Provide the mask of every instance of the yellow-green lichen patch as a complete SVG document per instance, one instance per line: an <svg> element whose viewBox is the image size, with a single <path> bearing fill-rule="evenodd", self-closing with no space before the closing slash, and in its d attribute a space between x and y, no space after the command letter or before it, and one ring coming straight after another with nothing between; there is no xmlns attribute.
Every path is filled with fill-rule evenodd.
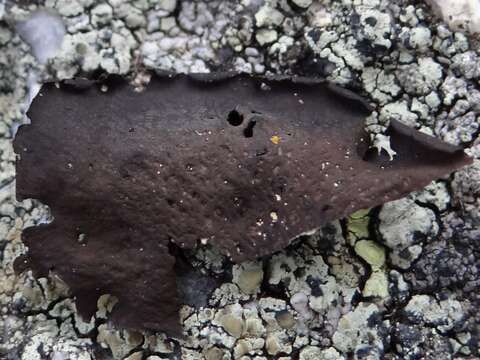
<svg viewBox="0 0 480 360"><path fill-rule="evenodd" d="M385 249L380 245L370 240L361 240L357 242L356 241L354 249L357 255L367 262L373 269L378 269L382 267L385 263Z"/></svg>
<svg viewBox="0 0 480 360"><path fill-rule="evenodd" d="M382 271L374 271L366 282L362 294L366 297L373 297L384 298L389 296L388 287L388 279L386 274Z"/></svg>
<svg viewBox="0 0 480 360"><path fill-rule="evenodd" d="M349 243L352 245L359 239L364 239L369 237L369 232L368 227L370 218L369 215L370 209L362 209L354 213L347 219L347 223L348 235L347 235Z"/></svg>

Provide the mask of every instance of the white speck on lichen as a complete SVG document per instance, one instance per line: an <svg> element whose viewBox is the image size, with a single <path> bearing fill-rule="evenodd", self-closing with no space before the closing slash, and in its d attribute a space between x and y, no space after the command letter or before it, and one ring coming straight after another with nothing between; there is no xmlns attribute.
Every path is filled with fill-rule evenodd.
<svg viewBox="0 0 480 360"><path fill-rule="evenodd" d="M278 216L276 212L271 212L270 215L272 222L277 222L278 220Z"/></svg>
<svg viewBox="0 0 480 360"><path fill-rule="evenodd" d="M372 147L373 147L377 148L379 156L381 154L382 150L386 151L389 157L390 161L392 161L397 153L391 148L390 139L390 137L382 134L376 134L373 139L373 143Z"/></svg>

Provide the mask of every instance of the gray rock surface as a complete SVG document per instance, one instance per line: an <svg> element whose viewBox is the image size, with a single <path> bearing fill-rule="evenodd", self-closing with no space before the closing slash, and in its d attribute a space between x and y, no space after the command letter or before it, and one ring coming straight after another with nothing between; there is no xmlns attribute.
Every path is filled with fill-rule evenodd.
<svg viewBox="0 0 480 360"><path fill-rule="evenodd" d="M0 0L0 359L56 359L86 360L101 359L155 360L168 359L364 359L437 359L479 358L480 256L480 152L479 129L480 103L480 68L478 40L460 27L475 32L478 22L474 1L432 0L428 3L406 0L264 0L211 1L49 0L27 1ZM116 300L107 294L99 299L97 315L91 319L80 319L66 287L54 274L36 281L30 273L15 275L12 268L13 259L24 251L20 238L21 229L49 220L48 208L32 199L17 204L14 200L14 158L11 141L19 124L26 122L25 112L41 81L91 75L105 72L126 75L139 90L148 82L148 71L203 72L233 70L257 74L279 73L321 77L356 90L370 101L374 111L365 125L381 148L389 148L381 132L392 118L466 148L477 159L473 165L407 198L327 226L294 242L289 248L264 260L234 266L207 244L185 256L203 277L212 277L220 284L201 307L183 306L181 316L186 337L175 340L162 335L114 329L107 320ZM34 44L17 29L40 10L45 10L60 20L66 30L60 48L40 58ZM39 24L38 34L52 30L47 26ZM455 12L463 4L473 5Z"/></svg>

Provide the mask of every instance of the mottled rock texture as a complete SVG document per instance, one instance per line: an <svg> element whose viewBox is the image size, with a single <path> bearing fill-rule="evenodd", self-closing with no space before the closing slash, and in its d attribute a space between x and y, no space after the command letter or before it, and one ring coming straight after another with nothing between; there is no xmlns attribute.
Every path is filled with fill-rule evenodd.
<svg viewBox="0 0 480 360"><path fill-rule="evenodd" d="M476 12L458 8L478 1L434 1L452 5L452 17L444 17L425 1L403 0L317 0L313 1L257 0L182 0L0 0L0 358L11 360L69 359L73 360L126 359L130 360L197 359L319 359L451 359L480 357L480 259L478 244L480 237L480 148L478 120L480 113L480 69L478 35L470 35ZM263 260L234 265L214 247L203 243L194 250L177 251L177 259L183 259L178 285L186 304L180 310L184 339L169 338L160 333L120 331L109 323L109 313L118 303L114 297L105 294L100 297L96 314L87 322L81 320L69 289L55 276L36 279L29 271L18 277L12 270L13 260L27 250L19 237L22 229L52 220L47 207L36 200L15 201L15 156L11 143L19 124L26 123L25 112L41 82L114 73L127 77L138 90L145 86L150 76L146 70L176 72L240 71L255 74L294 74L327 79L362 94L374 110L365 122L376 146L390 152L385 130L392 119L467 149L475 163L385 209L365 209L340 222L333 222L294 241L287 249ZM38 62L29 44L16 32L16 25L29 19L40 10L59 17L66 30L61 47L43 65ZM241 322L242 334L238 339L227 333L218 319L227 312ZM394 230L399 239L413 239L406 248L394 239L382 238L382 233L394 224L390 219L400 215L404 204L408 210ZM430 230L415 233L411 230L423 221L428 221ZM261 27L256 26L256 13L267 17ZM31 30L35 34L52 30L52 25Z"/></svg>

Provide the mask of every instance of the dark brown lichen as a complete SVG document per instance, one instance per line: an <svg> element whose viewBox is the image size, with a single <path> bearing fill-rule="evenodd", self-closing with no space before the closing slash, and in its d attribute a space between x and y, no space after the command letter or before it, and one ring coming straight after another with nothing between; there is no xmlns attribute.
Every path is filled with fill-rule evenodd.
<svg viewBox="0 0 480 360"><path fill-rule="evenodd" d="M15 141L17 155L17 199L35 198L50 206L54 219L52 223L26 229L22 239L28 247L28 254L21 262L32 269L37 277L53 271L69 284L82 314L88 318L95 312L97 296L108 293L120 299L114 310L113 321L124 327L167 331L171 334L179 334L178 310L179 306L174 270L175 258L168 253L171 241L184 248L194 248L199 239L207 239L236 262L266 255L283 248L297 235L362 208L367 208L401 197L470 162L462 150L393 122L389 129L393 149L398 153L394 160L368 150L368 138L363 129L367 108L358 97L323 83L277 79L259 79L246 76L221 77L209 82L209 77L155 76L143 93L137 93L123 80L111 78L104 83L69 82L44 85L29 110L32 125L21 127ZM101 91L101 86L108 86L108 92Z"/></svg>

